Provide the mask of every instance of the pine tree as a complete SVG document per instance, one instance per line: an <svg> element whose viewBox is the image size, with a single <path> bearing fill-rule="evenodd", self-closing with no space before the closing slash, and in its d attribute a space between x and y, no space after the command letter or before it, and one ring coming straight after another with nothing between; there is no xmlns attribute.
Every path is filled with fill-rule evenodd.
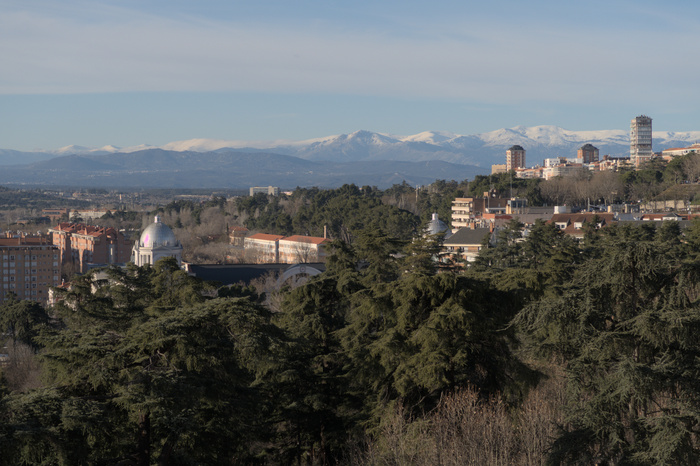
<svg viewBox="0 0 700 466"><path fill-rule="evenodd" d="M257 380L277 365L275 354L280 332L270 322L269 312L245 298L204 300L198 280L181 274L166 261L153 267L131 268L126 272L110 270L103 282L96 282L97 275L89 274L78 280L76 288L66 293L62 304L56 308L55 326L44 330L36 340L40 345L46 383L43 389L9 395L2 400L3 431L0 443L11 446L0 453L5 464L153 464L228 464L250 458L252 441L265 429L262 413L269 409L270 400Z"/></svg>
<svg viewBox="0 0 700 466"><path fill-rule="evenodd" d="M696 381L700 373L700 341L697 337L700 327L700 309L696 265L687 263L673 228L662 229L655 240L653 231L647 228L609 227L589 259L577 269L571 281L561 294L550 294L525 309L515 321L529 332L540 352L560 357L567 361L569 426L554 444L551 460L554 464L586 464L606 462L612 464L693 464L700 461L698 430L700 423L700 387Z"/></svg>

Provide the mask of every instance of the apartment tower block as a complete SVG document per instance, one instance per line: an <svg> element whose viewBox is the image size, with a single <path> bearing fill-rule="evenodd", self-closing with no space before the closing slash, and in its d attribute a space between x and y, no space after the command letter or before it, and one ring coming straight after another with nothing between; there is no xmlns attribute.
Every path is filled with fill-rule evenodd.
<svg viewBox="0 0 700 466"><path fill-rule="evenodd" d="M514 145L506 151L506 171L515 170L519 168L525 168L525 151L523 147L519 145Z"/></svg>
<svg viewBox="0 0 700 466"><path fill-rule="evenodd" d="M650 161L653 155L652 146L652 119L644 114L631 120L630 135L630 161L635 167L639 167L644 163Z"/></svg>

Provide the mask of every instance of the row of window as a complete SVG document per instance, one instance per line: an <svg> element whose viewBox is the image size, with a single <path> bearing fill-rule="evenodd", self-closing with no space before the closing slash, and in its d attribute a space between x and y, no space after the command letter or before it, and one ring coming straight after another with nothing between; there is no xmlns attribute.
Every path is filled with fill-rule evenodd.
<svg viewBox="0 0 700 466"><path fill-rule="evenodd" d="M16 281L14 276L9 276L11 277L4 276L3 278L2 276L2 281L6 283L7 282L14 282ZM35 282L37 281L37 277L31 277L31 282ZM54 281L58 281L58 275L54 275L53 277ZM39 277L42 278L49 278L47 277ZM19 281L21 280L16 280Z"/></svg>
<svg viewBox="0 0 700 466"><path fill-rule="evenodd" d="M24 269L24 275L27 275L41 273L46 272L48 273L53 272L54 274L58 273L58 269ZM16 275L16 270L14 269L7 269L2 271L5 276L9 275L11 276ZM19 269L19 275L21 275L21 270L23 269Z"/></svg>
<svg viewBox="0 0 700 466"><path fill-rule="evenodd" d="M4 261L11 260L9 261L19 260L17 261L24 260L30 260L34 261L38 259L38 255L21 255L23 254L13 255L3 254L2 258L3 258ZM58 259L58 254L53 254L53 259L56 260Z"/></svg>
<svg viewBox="0 0 700 466"><path fill-rule="evenodd" d="M14 290L18 288L14 283L9 283L11 284L3 284L2 288L6 290ZM25 284L25 289L38 289L37 284L31 284L30 288L29 284ZM54 285L52 286L58 286L56 285L58 284ZM41 292L41 290L38 291Z"/></svg>
<svg viewBox="0 0 700 466"><path fill-rule="evenodd" d="M36 267L39 263L42 264L46 264L50 262L48 261L33 261L29 262L28 260L28 262L24 262L24 267L26 268L32 266ZM13 267L17 266L19 267L21 266L21 262L8 261L2 264L3 268ZM53 267L58 266L58 261L53 261Z"/></svg>

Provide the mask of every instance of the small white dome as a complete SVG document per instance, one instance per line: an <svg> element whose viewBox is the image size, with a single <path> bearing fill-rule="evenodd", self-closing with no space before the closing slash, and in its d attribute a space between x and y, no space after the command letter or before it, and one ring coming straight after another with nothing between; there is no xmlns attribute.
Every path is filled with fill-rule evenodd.
<svg viewBox="0 0 700 466"><path fill-rule="evenodd" d="M445 232L449 233L447 225L439 219L437 213L433 213L432 218L425 229L425 232L430 235L435 235L440 233Z"/></svg>
<svg viewBox="0 0 700 466"><path fill-rule="evenodd" d="M160 216L155 216L155 222L151 224L145 229L141 235L139 245L142 247L151 248L163 246L170 247L178 246L179 244L172 230L166 225L160 222Z"/></svg>

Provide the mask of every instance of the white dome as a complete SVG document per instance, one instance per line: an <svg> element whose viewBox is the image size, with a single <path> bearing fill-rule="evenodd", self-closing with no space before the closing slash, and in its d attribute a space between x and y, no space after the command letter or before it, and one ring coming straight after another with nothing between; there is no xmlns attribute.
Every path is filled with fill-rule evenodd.
<svg viewBox="0 0 700 466"><path fill-rule="evenodd" d="M166 225L160 222L160 217L156 216L155 218L155 222L151 224L145 229L141 235L139 245L146 248L151 248L164 246L169 247L174 247L179 245L179 244L172 230Z"/></svg>
<svg viewBox="0 0 700 466"><path fill-rule="evenodd" d="M448 227L445 223L438 219L438 213L433 213L431 221L428 224L425 230L427 234L431 235L435 235L444 232L449 235Z"/></svg>

